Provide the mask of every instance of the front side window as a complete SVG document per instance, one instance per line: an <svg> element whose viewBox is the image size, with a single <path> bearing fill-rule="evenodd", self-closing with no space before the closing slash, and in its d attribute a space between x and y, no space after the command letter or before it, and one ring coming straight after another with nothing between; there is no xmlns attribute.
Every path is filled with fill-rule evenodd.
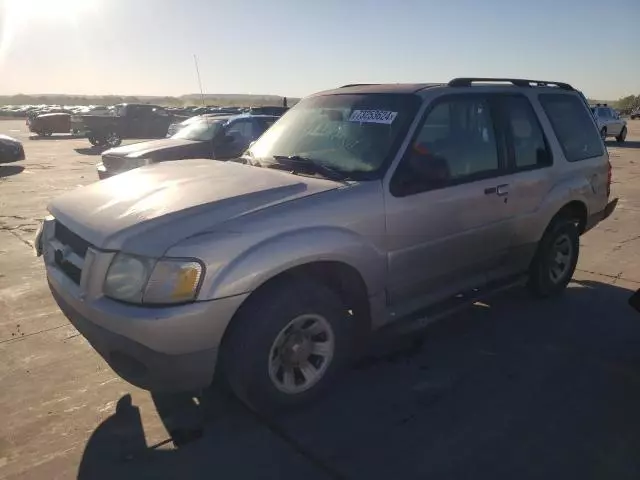
<svg viewBox="0 0 640 480"><path fill-rule="evenodd" d="M574 95L558 93L560 94L541 94L539 99L562 148L566 159L570 162L578 161L604 155L603 145L595 124L585 104L581 99Z"/></svg>
<svg viewBox="0 0 640 480"><path fill-rule="evenodd" d="M342 173L354 179L364 179L379 178L403 139L420 105L420 98L411 94L332 94L304 99L291 109L263 134L247 153L264 165L283 157L300 157Z"/></svg>
<svg viewBox="0 0 640 480"><path fill-rule="evenodd" d="M485 97L475 96L454 96L441 101L429 111L396 172L392 184L394 194L404 195L466 182L495 175L500 170L500 165L493 122L489 104Z"/></svg>
<svg viewBox="0 0 640 480"><path fill-rule="evenodd" d="M511 138L513 161L515 168L519 170L548 166L552 164L552 157L537 117L528 99L523 96L507 96L501 99L505 117L506 125Z"/></svg>
<svg viewBox="0 0 640 480"><path fill-rule="evenodd" d="M252 124L251 120L245 119L241 119L233 122L227 127L226 134L233 137L243 141L250 141L252 138Z"/></svg>

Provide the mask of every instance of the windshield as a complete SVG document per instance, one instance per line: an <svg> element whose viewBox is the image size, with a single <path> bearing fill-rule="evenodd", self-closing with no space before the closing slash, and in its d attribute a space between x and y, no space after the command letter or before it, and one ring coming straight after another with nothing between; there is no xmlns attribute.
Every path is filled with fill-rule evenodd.
<svg viewBox="0 0 640 480"><path fill-rule="evenodd" d="M201 119L198 121L191 123L170 138L199 141L211 141L221 130L224 122L219 120L205 119Z"/></svg>
<svg viewBox="0 0 640 480"><path fill-rule="evenodd" d="M420 104L419 97L409 94L335 94L308 98L299 103L262 135L249 151L249 155L261 163L272 161L274 157L304 157L341 172L348 173L351 177L364 179L376 177L386 164L389 157L398 147L397 143L402 140Z"/></svg>

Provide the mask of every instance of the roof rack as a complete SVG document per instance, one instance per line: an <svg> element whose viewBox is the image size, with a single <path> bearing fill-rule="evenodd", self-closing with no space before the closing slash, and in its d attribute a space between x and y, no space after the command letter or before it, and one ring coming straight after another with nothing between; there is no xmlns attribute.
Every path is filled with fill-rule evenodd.
<svg viewBox="0 0 640 480"><path fill-rule="evenodd" d="M360 83L356 83L352 84L347 84L340 87L338 88L346 88L350 87L363 86L376 85L378 84Z"/></svg>
<svg viewBox="0 0 640 480"><path fill-rule="evenodd" d="M515 86L522 87L542 87L553 86L565 90L575 90L570 84L561 82L551 81L546 81L523 79L501 78L480 78L471 77L467 78L456 78L448 82L448 86L455 87L465 87L472 86L473 83L478 82L505 83L510 83Z"/></svg>

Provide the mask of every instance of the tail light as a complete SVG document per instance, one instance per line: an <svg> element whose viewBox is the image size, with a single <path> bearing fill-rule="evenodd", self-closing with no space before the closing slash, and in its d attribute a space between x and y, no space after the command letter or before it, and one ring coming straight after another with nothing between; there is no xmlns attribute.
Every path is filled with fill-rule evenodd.
<svg viewBox="0 0 640 480"><path fill-rule="evenodd" d="M612 166L610 161L608 161L608 167L607 186L607 197L609 197L611 192L612 174Z"/></svg>

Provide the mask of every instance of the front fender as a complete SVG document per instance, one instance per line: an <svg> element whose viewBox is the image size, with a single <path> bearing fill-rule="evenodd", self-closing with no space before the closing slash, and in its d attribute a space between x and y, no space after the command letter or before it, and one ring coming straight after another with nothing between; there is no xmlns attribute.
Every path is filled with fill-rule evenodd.
<svg viewBox="0 0 640 480"><path fill-rule="evenodd" d="M227 297L251 292L270 279L283 272L302 265L314 262L331 261L344 263L356 269L362 277L370 296L380 292L384 287L384 279L386 275L386 266L385 253L379 250L364 237L347 229L335 227L312 227L279 234L261 241L242 251L214 273L212 278L204 282L200 297L203 300Z"/></svg>

